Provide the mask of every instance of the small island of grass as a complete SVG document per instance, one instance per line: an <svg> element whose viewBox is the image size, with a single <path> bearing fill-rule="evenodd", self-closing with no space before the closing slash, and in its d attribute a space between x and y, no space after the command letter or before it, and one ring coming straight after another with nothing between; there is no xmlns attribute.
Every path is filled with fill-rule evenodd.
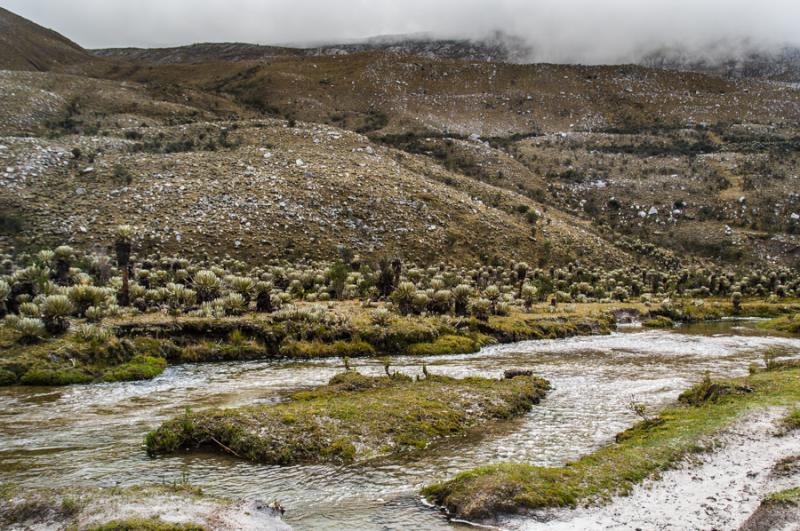
<svg viewBox="0 0 800 531"><path fill-rule="evenodd" d="M291 394L285 403L184 414L166 422L146 436L146 447L151 456L201 448L213 449L259 463L285 465L304 462L352 462L424 448L442 438L463 435L476 426L522 415L542 399L549 388L548 382L525 371L515 371L502 380L472 377L461 379L429 374L417 380L398 373L377 377L363 375L354 371L346 371L333 377L327 385Z"/></svg>

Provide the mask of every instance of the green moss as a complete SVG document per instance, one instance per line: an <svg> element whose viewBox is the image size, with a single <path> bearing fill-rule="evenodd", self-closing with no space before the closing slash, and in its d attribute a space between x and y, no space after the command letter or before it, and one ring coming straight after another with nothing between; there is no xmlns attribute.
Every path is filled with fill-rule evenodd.
<svg viewBox="0 0 800 531"><path fill-rule="evenodd" d="M129 362L113 368L103 374L102 381L108 382L146 380L154 378L159 375L165 370L167 363L165 359L146 355L136 355Z"/></svg>
<svg viewBox="0 0 800 531"><path fill-rule="evenodd" d="M758 326L765 329L778 331L795 335L800 335L800 314L792 314L770 320L759 324Z"/></svg>
<svg viewBox="0 0 800 531"><path fill-rule="evenodd" d="M452 354L477 352L480 348L480 343L468 337L451 335L445 335L438 338L433 342L418 343L410 345L407 349L407 353L411 355L422 356L426 356Z"/></svg>
<svg viewBox="0 0 800 531"><path fill-rule="evenodd" d="M457 379L434 375L416 381L405 375L370 377L349 370L332 378L328 385L290 395L288 401L280 404L211 411L195 414L189 412L165 423L147 435L145 442L150 455L174 452L180 449L209 448L261 463L284 464L303 462L349 462L381 455L424 448L441 438L463 434L472 427L483 423L521 415L541 399L549 387L547 382L531 375L502 380L475 378Z"/></svg>
<svg viewBox="0 0 800 531"><path fill-rule="evenodd" d="M800 309L797 304L772 303L753 301L742 303L738 312L734 312L734 307L730 301L717 299L705 299L698 303L687 300L676 300L668 307L663 307L650 312L655 315L660 314L679 322L698 322L706 320L715 320L730 316L770 318L781 316L790 313L797 313Z"/></svg>
<svg viewBox="0 0 800 531"><path fill-rule="evenodd" d="M264 347L251 339L235 343L211 341L204 341L192 344L180 349L177 355L170 357L174 362L185 363L210 362L233 361L243 361L263 358L267 356L267 352Z"/></svg>
<svg viewBox="0 0 800 531"><path fill-rule="evenodd" d="M644 321L643 326L650 328L673 328L674 324L673 320L668 317L664 316L657 316L655 317Z"/></svg>
<svg viewBox="0 0 800 531"><path fill-rule="evenodd" d="M89 528L90 531L205 531L206 528L198 524L186 523L177 524L165 522L159 519L129 518L131 519L116 520L103 524Z"/></svg>
<svg viewBox="0 0 800 531"><path fill-rule="evenodd" d="M784 427L788 430L796 430L800 429L800 409L793 409L782 419L782 423Z"/></svg>
<svg viewBox="0 0 800 531"><path fill-rule="evenodd" d="M290 340L281 345L280 352L282 356L297 358L338 357L360 357L371 356L375 354L375 350L372 345L364 341L357 340L345 341L337 341L330 343L326 343L319 341L294 341Z"/></svg>
<svg viewBox="0 0 800 531"><path fill-rule="evenodd" d="M611 332L612 318L606 315L580 315L561 317L549 317L533 316L526 314L513 314L509 316L491 316L487 322L476 321L472 323L475 328L482 333L495 338L502 343L527 340L565 338L577 335L605 334Z"/></svg>
<svg viewBox="0 0 800 531"><path fill-rule="evenodd" d="M769 494L764 500L772 503L787 504L796 506L800 504L800 486Z"/></svg>
<svg viewBox="0 0 800 531"><path fill-rule="evenodd" d="M657 472L671 467L687 454L701 449L705 439L727 426L743 413L757 407L794 404L800 399L800 368L758 372L748 377L718 384L721 389L752 389L752 392L718 393L713 400L703 400L694 405L678 405L665 409L656 422L643 422L626 431L619 441L561 467L547 468L524 464L507 463L485 466L460 474L448 481L424 488L423 494L449 510L455 516L474 519L488 517L497 513L548 507L573 506L579 503L605 500L614 495L629 493L634 485ZM694 397L705 393L691 392ZM708 389L706 382L699 385Z"/></svg>
<svg viewBox="0 0 800 531"><path fill-rule="evenodd" d="M33 367L26 372L20 379L20 383L26 385L59 386L88 383L94 380L94 376L80 369L74 368Z"/></svg>

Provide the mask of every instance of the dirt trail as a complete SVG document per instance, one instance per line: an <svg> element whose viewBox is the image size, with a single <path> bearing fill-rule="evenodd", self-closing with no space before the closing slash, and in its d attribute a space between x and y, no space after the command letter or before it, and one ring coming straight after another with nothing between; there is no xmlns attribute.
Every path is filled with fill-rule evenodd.
<svg viewBox="0 0 800 531"><path fill-rule="evenodd" d="M651 480L635 488L630 496L617 498L604 507L540 513L534 518L516 518L503 522L503 528L531 530L599 530L679 530L700 529L737 530L758 507L762 498L769 493L789 487L798 482L799 477L777 477L770 472L778 461L797 453L800 448L800 430L778 437L776 423L786 411L779 408L756 411L741 420L714 439L715 451L695 456L678 469L665 472L660 479Z"/></svg>

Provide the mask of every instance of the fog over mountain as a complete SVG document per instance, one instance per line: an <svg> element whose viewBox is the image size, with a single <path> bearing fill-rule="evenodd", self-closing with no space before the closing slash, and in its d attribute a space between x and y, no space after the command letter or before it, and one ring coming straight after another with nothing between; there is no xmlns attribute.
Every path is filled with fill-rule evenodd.
<svg viewBox="0 0 800 531"><path fill-rule="evenodd" d="M119 0L3 0L0 5L73 38L85 48L173 46L198 42L240 42L303 45L357 42L376 35L421 34L443 38L484 38L498 31L521 38L532 52L526 58L529 62L580 63L591 64L637 62L659 50L670 49L695 58L727 58L738 53L767 52L800 44L800 3L788 0L647 0L613 0L602 2L587 0L440 0L436 1L344 0L333 1L313 0L185 0L124 2Z"/></svg>

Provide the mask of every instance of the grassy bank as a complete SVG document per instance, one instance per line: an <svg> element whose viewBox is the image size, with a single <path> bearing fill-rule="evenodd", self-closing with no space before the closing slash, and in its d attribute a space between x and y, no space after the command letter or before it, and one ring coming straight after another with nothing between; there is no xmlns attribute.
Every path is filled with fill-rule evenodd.
<svg viewBox="0 0 800 531"><path fill-rule="evenodd" d="M171 453L183 449L207 448L266 464L289 464L303 462L352 462L405 451L422 449L442 438L463 435L471 428L490 422L520 416L538 402L550 387L546 380L526 375L498 380L479 378L458 379L427 374L425 378L414 380L402 374L378 377L365 376L353 371L347 371L332 378L328 385L290 395L286 403L185 414L166 422L145 437L149 455Z"/></svg>
<svg viewBox="0 0 800 531"><path fill-rule="evenodd" d="M514 313L508 316L491 316L486 320L429 315L419 316L381 315L380 311L345 302L334 305L323 312L318 305L301 306L294 311L270 315L254 313L222 318L174 317L163 314L144 314L124 319L111 319L100 325L80 326L62 336L24 342L17 331L0 326L0 385L62 385L155 378L169 364L278 358L309 359L328 357L367 357L379 355L438 355L477 352L483 345L527 339L566 337L578 334L608 333L613 328L613 318L601 310L593 309L572 314Z"/></svg>
<svg viewBox="0 0 800 531"><path fill-rule="evenodd" d="M800 335L800 313L796 313L787 315L770 320L759 325L762 328L794 335Z"/></svg>
<svg viewBox="0 0 800 531"><path fill-rule="evenodd" d="M524 464L508 463L485 466L460 474L448 481L426 487L422 493L457 517L472 519L486 518L497 514L522 510L603 502L615 495L624 495L642 480L674 465L689 453L701 451L705 440L725 427L748 410L771 405L795 406L800 400L800 367L786 363L776 363L773 370L756 372L748 377L724 382L713 382L705 380L682 395L679 403L662 411L658 417L644 421L617 436L617 442L560 467L548 468Z"/></svg>
<svg viewBox="0 0 800 531"><path fill-rule="evenodd" d="M0 385L63 385L153 378L169 364L281 358L308 359L327 357L366 357L380 355L439 355L477 352L482 346L496 342L505 343L523 340L563 338L578 335L607 334L615 328L618 316L635 316L651 327L669 327L675 322L692 322L731 316L782 316L767 324L776 330L791 332L798 320L784 314L799 309L792 303L744 302L737 311L728 301L708 299L704 301L679 300L667 304L619 303L562 304L556 307L538 303L526 311L512 311L507 315L491 315L484 319L446 315L402 315L348 301L327 304L299 304L292 308L271 314L255 313L224 317L170 316L164 313L149 313L107 319L100 325L78 325L65 335L28 341L10 327L0 327Z"/></svg>
<svg viewBox="0 0 800 531"><path fill-rule="evenodd" d="M76 332L57 338L30 344L19 343L9 330L0 328L0 385L58 386L83 383L127 381L153 378L163 372L167 365L165 344L145 338L120 339L100 329L86 334Z"/></svg>

